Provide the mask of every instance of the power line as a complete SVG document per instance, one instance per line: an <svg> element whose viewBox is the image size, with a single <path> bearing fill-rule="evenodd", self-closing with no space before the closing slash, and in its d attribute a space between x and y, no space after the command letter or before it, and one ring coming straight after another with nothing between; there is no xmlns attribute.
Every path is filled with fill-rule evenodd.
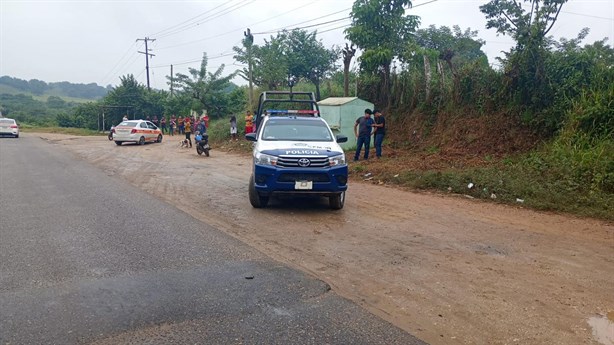
<svg viewBox="0 0 614 345"><path fill-rule="evenodd" d="M176 62L172 63L173 66L182 65L198 62L202 62L202 57L200 58L182 62ZM235 54L233 51L232 53L228 53L215 56L211 57L207 57L208 60L212 60L225 57L234 55ZM170 62L169 64L153 66L151 67L152 69L157 68L170 67Z"/></svg>
<svg viewBox="0 0 614 345"><path fill-rule="evenodd" d="M214 19L236 10L241 5L249 0L245 0L237 4L228 7L210 15L209 17L201 19L200 21L187 24L189 22L224 6L235 0L231 0L230 2L223 4L180 23L158 32L161 33L163 38L188 29L192 26L199 25L199 23L207 19ZM352 7L334 12L312 19L304 21L276 29L257 33L258 34L274 33L284 29L307 23L343 12L350 10ZM196 43L230 34L244 29L242 27L223 33L197 40L175 45L157 48L158 50L162 50ZM247 26L252 26L258 24L274 19L302 8L321 0L316 0L283 13L257 22ZM321 26L325 26L352 18L350 16L346 17L296 28L301 29ZM182 65L201 62L202 58L176 63L172 63L172 65ZM350 23L321 31L318 33L324 33L336 30L350 26ZM411 7L414 8L430 4L439 0L431 0ZM212 57L208 59L215 59L234 55L234 52ZM152 66L151 68L158 68L169 67L171 64ZM257 0L251 0L253 2ZM142 71L139 76L143 73Z"/></svg>
<svg viewBox="0 0 614 345"><path fill-rule="evenodd" d="M347 17L341 18L334 20L306 26L300 27L295 27L295 26L315 20L315 19L294 24L286 26L273 30L262 32L254 33L254 35L259 34L266 34L278 32L280 30L291 28L294 29L303 29L318 26L349 19L352 17L347 15ZM439 1L440 0L431 0L424 3L418 4L411 7L412 8L423 6L432 3ZM352 8L348 8L334 13L337 13L349 10ZM322 18L333 14L328 14L330 15L322 16L318 17L317 20Z"/></svg>
<svg viewBox="0 0 614 345"><path fill-rule="evenodd" d="M155 33L150 36L157 36L166 34L166 31L170 31L182 25L200 17L217 9L218 8L226 5L235 0L231 0L227 3L222 3L222 4L202 13L198 15L188 19L180 23Z"/></svg>
<svg viewBox="0 0 614 345"><path fill-rule="evenodd" d="M196 40L169 46L158 48L156 49L161 50L168 49L192 44L197 43L211 39L221 37L233 33L244 30L245 26L231 30L230 31ZM276 18L290 13L310 5L321 0L316 0L304 5L300 6L288 11L278 15L247 25L249 27L269 21ZM309 20L311 21L323 18L333 14L322 16L315 19ZM339 12L335 12L335 14Z"/></svg>
<svg viewBox="0 0 614 345"><path fill-rule="evenodd" d="M128 55L131 51L134 52L132 49L133 49L134 44L135 43L131 44L122 56L116 63L112 68L103 78L104 83L102 84L106 84L106 82L111 75L120 64Z"/></svg>
<svg viewBox="0 0 614 345"><path fill-rule="evenodd" d="M256 0L242 0L242 1L229 7L204 18L197 22L191 23L182 27L175 29L174 31L168 32L157 37L162 38L167 37L187 30L198 26L202 23L208 20L212 20L220 17L229 13L237 10L240 8L242 8L245 3L252 3Z"/></svg>
<svg viewBox="0 0 614 345"><path fill-rule="evenodd" d="M286 29L291 26L294 26L303 24L317 20L324 18L343 12L345 12L351 9L351 7L338 11L329 14L305 21L293 24L289 26L285 26L270 30L268 31L272 31L274 33L284 29ZM255 25L256 24L252 24L251 26ZM346 17L346 19L348 18L350 17ZM278 17L276 16L277 17L272 17L274 18Z"/></svg>
<svg viewBox="0 0 614 345"><path fill-rule="evenodd" d="M415 5L410 8L412 9L418 7L419 7L432 3L439 1L440 0L430 0L432 1L427 1L427 2Z"/></svg>
<svg viewBox="0 0 614 345"><path fill-rule="evenodd" d="M614 18L603 17L599 16L590 15L578 13L573 12L561 11L563 13L575 15L580 16L595 18L600 19L612 21L614 21Z"/></svg>
<svg viewBox="0 0 614 345"><path fill-rule="evenodd" d="M294 27L291 29L302 29L329 24L349 19L349 17L343 17L345 18L341 18L325 22L313 24L301 27ZM278 32L280 30L273 30L269 31L253 33L254 35L258 35L274 33Z"/></svg>
<svg viewBox="0 0 614 345"><path fill-rule="evenodd" d="M135 53L133 56L131 61L127 63L126 64L123 69L117 70L123 72L119 73L121 75L131 68L136 62L140 56L139 54L135 52Z"/></svg>
<svg viewBox="0 0 614 345"><path fill-rule="evenodd" d="M347 24L333 28L317 32L319 33L317 34L327 33L325 32L333 31L338 29L345 28L351 26L351 24Z"/></svg>

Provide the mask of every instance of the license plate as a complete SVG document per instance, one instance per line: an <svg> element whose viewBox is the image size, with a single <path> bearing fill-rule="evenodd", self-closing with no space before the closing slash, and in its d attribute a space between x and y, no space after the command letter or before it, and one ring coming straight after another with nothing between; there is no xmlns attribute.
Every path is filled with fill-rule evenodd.
<svg viewBox="0 0 614 345"><path fill-rule="evenodd" d="M312 190L313 186L313 182L311 181L296 181L295 184L295 190Z"/></svg>

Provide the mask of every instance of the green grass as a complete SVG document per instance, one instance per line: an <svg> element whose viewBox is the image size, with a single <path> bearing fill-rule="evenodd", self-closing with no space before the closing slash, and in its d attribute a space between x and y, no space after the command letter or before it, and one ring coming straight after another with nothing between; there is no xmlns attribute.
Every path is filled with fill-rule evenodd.
<svg viewBox="0 0 614 345"><path fill-rule="evenodd" d="M378 175L379 180L415 189L436 190L466 195L476 198L490 200L503 203L519 205L539 210L562 212L614 221L614 145L612 141L606 140L597 144L579 150L557 141L537 151L517 157L510 157L493 162L489 166L476 168L417 171L413 170L401 170L395 178L392 173ZM360 173L366 170L356 167L353 171ZM469 183L473 184L472 188L468 188Z"/></svg>
<svg viewBox="0 0 614 345"><path fill-rule="evenodd" d="M238 135L237 133L238 141L231 141L229 117L214 120L210 120L208 131L209 138L212 148L220 148L227 151L236 152L248 153L252 151L252 144L246 140L244 135L245 121L243 116L239 115L237 117Z"/></svg>

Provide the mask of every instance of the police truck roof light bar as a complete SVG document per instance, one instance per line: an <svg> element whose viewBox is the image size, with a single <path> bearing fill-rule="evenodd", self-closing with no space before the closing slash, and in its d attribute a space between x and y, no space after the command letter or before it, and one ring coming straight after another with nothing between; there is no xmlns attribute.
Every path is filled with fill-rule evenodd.
<svg viewBox="0 0 614 345"><path fill-rule="evenodd" d="M316 110L287 110L269 109L271 110L266 110L266 112L271 114L275 113L279 113L298 114L317 114L320 112Z"/></svg>
<svg viewBox="0 0 614 345"><path fill-rule="evenodd" d="M316 116L320 113L319 112L318 110L286 110L270 109L272 110L267 110L266 109L265 114L274 115L281 115L285 114L311 116Z"/></svg>

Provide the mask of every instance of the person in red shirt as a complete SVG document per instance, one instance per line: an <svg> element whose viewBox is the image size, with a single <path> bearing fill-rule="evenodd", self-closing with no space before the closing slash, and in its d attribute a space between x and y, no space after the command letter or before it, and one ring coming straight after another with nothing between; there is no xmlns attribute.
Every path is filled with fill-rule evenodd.
<svg viewBox="0 0 614 345"><path fill-rule="evenodd" d="M253 114L252 116L251 111L247 111L247 113L245 117L245 134L253 133L254 131Z"/></svg>

